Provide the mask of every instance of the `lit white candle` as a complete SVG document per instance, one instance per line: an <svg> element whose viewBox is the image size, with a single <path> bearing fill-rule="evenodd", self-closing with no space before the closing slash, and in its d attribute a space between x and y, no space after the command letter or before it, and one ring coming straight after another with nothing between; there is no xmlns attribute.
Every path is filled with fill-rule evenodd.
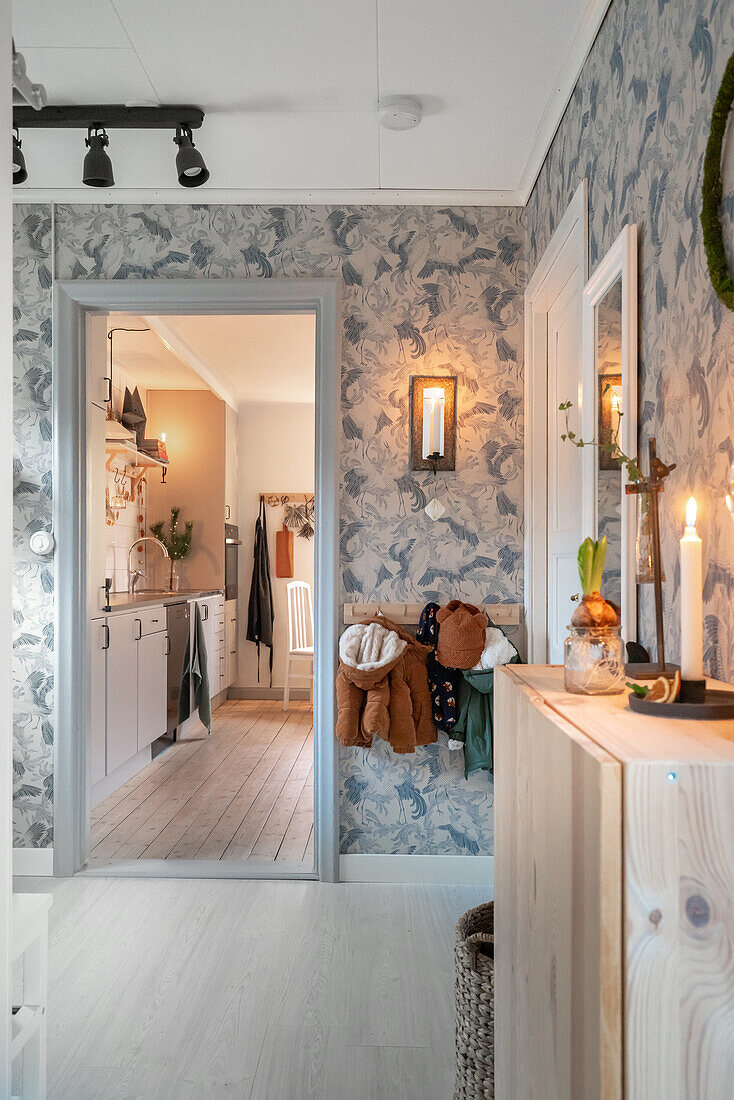
<svg viewBox="0 0 734 1100"><path fill-rule="evenodd" d="M423 390L423 458L427 458L434 454L442 457L444 446L444 391L439 387L431 387Z"/></svg>
<svg viewBox="0 0 734 1100"><path fill-rule="evenodd" d="M681 637L681 677L686 680L703 680L703 615L702 596L703 582L702 559L702 542L696 532L696 501L692 496L687 503L685 532L680 541L680 562L681 580L680 603Z"/></svg>

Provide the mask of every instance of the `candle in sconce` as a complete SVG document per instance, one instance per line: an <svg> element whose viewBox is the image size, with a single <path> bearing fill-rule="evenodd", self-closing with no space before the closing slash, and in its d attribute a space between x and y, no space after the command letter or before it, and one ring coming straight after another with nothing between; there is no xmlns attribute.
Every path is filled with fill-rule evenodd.
<svg viewBox="0 0 734 1100"><path fill-rule="evenodd" d="M681 643L681 675L683 680L703 680L703 595L702 542L696 531L697 508L695 499L691 496L686 507L686 525L684 534L680 541L680 566L681 578L680 601Z"/></svg>
<svg viewBox="0 0 734 1100"><path fill-rule="evenodd" d="M430 387L423 390L423 441L422 454L424 459L433 456L443 456L444 450L444 414L445 398L443 389L439 387Z"/></svg>

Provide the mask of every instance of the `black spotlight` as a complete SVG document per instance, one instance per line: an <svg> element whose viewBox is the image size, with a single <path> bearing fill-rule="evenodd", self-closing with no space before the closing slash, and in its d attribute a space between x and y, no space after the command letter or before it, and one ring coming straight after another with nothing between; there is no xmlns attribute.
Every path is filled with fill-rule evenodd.
<svg viewBox="0 0 734 1100"><path fill-rule="evenodd" d="M114 186L114 178L111 160L105 151L105 147L110 143L105 130L100 127L90 127L85 143L89 150L84 158L82 182L86 185L94 187L109 187Z"/></svg>
<svg viewBox="0 0 734 1100"><path fill-rule="evenodd" d="M179 185L186 187L197 187L207 182L210 174L201 155L194 145L191 130L187 127L177 127L176 135L174 141L179 147L176 157L176 166Z"/></svg>
<svg viewBox="0 0 734 1100"><path fill-rule="evenodd" d="M27 178L27 171L24 156L21 149L21 143L18 129L14 126L13 139L12 164L13 168L13 184L19 184L25 182Z"/></svg>

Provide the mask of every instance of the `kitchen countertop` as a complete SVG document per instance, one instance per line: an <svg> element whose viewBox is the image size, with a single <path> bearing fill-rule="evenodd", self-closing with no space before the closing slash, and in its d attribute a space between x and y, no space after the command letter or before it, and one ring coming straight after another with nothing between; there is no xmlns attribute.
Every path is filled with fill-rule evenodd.
<svg viewBox="0 0 734 1100"><path fill-rule="evenodd" d="M214 595L223 595L223 589L194 589L192 590L181 590L177 592L159 591L143 591L133 594L125 592L111 593L109 601L111 609L106 614L132 610L138 607L153 606L167 606L172 604Z"/></svg>

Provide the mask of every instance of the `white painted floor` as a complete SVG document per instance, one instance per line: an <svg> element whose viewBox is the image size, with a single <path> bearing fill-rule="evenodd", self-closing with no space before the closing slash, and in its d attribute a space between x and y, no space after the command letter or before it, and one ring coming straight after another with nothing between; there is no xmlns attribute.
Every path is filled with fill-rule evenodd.
<svg viewBox="0 0 734 1100"><path fill-rule="evenodd" d="M459 915L488 896L482 888L466 886L417 886L270 881L156 880L80 878L68 880L16 880L16 890L51 891L49 1023L49 1100L195 1100L449 1100L453 1094L453 930Z"/></svg>

